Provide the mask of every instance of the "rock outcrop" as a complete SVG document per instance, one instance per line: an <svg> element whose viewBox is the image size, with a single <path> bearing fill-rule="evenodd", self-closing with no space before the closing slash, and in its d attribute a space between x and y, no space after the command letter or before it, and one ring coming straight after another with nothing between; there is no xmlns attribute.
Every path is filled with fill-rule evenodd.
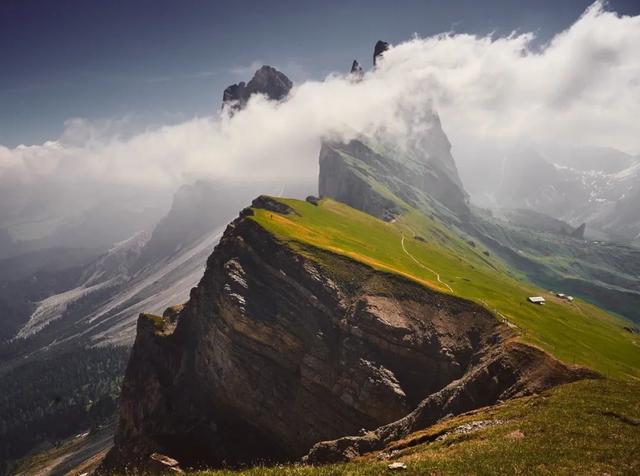
<svg viewBox="0 0 640 476"><path fill-rule="evenodd" d="M538 349L522 344L510 342L485 352L478 364L458 380L454 381L441 390L431 395L421 402L416 409L402 419L361 435L344 437L336 440L317 443L303 460L312 463L325 463L345 461L365 453L382 449L387 444L405 437L411 433L425 428L450 415L456 415L504 400L539 392L545 389L580 378L592 378L596 375L585 369L570 370Z"/></svg>
<svg viewBox="0 0 640 476"><path fill-rule="evenodd" d="M376 150L358 139L345 144L336 142L324 142L320 152L319 195L330 197L362 211L388 221L400 213L401 207L389 196L373 185L372 181L378 182L407 204L422 210L441 210L443 214L453 214L459 217L465 217L469 212L466 193L461 184L448 148L438 148L427 151L421 150L424 154L411 151L403 156L397 149L387 150L377 144ZM437 140L433 139L430 144L437 144Z"/></svg>
<svg viewBox="0 0 640 476"><path fill-rule="evenodd" d="M358 141L353 141L347 145L326 142L322 144L319 159L320 166L319 181L319 193L321 197L330 197L357 209L386 221L390 221L401 213L401 209L395 202L381 194L373 187L365 174L361 173L349 158L355 155L361 157L370 159L365 163L381 167L393 167L394 163L382 160L362 143ZM394 170L390 173L399 172L399 170Z"/></svg>
<svg viewBox="0 0 640 476"><path fill-rule="evenodd" d="M384 52L388 50L390 45L387 42L380 40L375 44L373 56L373 62L374 68L377 64L378 60Z"/></svg>
<svg viewBox="0 0 640 476"><path fill-rule="evenodd" d="M252 219L253 209L246 209L229 227L207 263L206 273L184 307L168 309L164 316L140 315L136 340L123 384L119 425L114 447L103 464L103 471L122 470L125 466L150 467L150 455L157 453L177 461L181 467L234 465L298 459L314 447L309 457L313 462L342 459L394 436L443 417L582 377L580 373L568 368L533 348L508 342L512 332L485 309L474 303L428 289L404 278L378 271L343 257L315 249L296 251L278 240ZM253 205L285 217L294 210L272 199L261 197ZM364 428L366 440L339 438L357 434ZM315 445L330 439L338 442Z"/></svg>
<svg viewBox="0 0 640 476"><path fill-rule="evenodd" d="M376 182L386 187L389 192L408 204L423 211L436 212L446 222L457 219L465 219L469 214L468 196L461 181L451 151L451 145L443 129L438 114L432 110L417 109L406 114L406 136L400 141L394 135L379 131L374 140L359 139L344 143L333 141L324 141L320 153L319 195L330 197L367 213L388 221L400 213L401 206L371 182ZM373 56L375 66L381 55L389 49L389 44L379 40L375 45ZM364 73L358 62L354 60L350 73L356 81L362 78ZM418 115L422 125L418 128L412 127Z"/></svg>
<svg viewBox="0 0 640 476"><path fill-rule="evenodd" d="M255 94L264 94L267 98L277 101L285 99L289 93L293 85L290 79L283 73L270 66L265 65L256 71L252 79L247 83L242 82L230 86L225 89L223 93L223 107L226 105L234 109L242 109L246 104L251 96Z"/></svg>
<svg viewBox="0 0 640 476"><path fill-rule="evenodd" d="M364 75L364 71L362 67L359 64L357 60L354 60L351 68L350 73L354 79L358 80L362 79Z"/></svg>

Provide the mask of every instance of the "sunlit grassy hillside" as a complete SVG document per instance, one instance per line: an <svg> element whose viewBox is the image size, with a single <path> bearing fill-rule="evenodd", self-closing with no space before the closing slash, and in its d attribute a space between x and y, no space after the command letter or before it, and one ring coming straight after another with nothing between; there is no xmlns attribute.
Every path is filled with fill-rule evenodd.
<svg viewBox="0 0 640 476"><path fill-rule="evenodd" d="M257 208L253 219L291 247L316 259L322 259L309 251L309 246L344 255L378 269L402 275L444 293L451 293L480 303L517 328L521 339L542 348L568 363L585 365L609 377L640 379L640 337L624 330L625 321L580 300L570 303L554 297L550 291L535 287L516 274L476 243L468 241L415 210L409 209L393 223L387 223L329 199L322 200L318 206L302 201L290 199L278 199L295 210L296 214L281 214ZM544 307L527 303L527 296L542 295L548 300Z"/></svg>

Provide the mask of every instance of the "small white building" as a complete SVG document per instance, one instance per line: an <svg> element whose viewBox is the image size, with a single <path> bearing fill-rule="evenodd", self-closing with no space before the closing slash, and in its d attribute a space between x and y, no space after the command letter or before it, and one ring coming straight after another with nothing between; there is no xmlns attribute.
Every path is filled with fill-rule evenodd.
<svg viewBox="0 0 640 476"><path fill-rule="evenodd" d="M545 303L546 302L544 298L541 296L530 296L529 298L528 296L528 301L532 303L541 305Z"/></svg>
<svg viewBox="0 0 640 476"><path fill-rule="evenodd" d="M556 293L557 297L570 302L574 301L574 299L572 296L564 294L565 293Z"/></svg>

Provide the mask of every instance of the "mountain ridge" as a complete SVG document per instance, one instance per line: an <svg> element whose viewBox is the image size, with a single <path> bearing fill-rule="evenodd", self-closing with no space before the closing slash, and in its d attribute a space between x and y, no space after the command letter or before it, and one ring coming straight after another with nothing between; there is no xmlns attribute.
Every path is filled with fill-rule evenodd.
<svg viewBox="0 0 640 476"><path fill-rule="evenodd" d="M145 456L153 451L167 454L188 466L251 463L264 458L278 460L302 456L314 443L333 435L353 434L363 427L372 429L406 415L413 406L451 381L451 404L442 406L431 418L444 417L444 411L457 413L512 396L538 391L558 382L566 382L594 374L549 361L546 370L541 370L548 355L524 344L505 344L511 329L477 304L412 283L397 274L380 273L359 262L319 250L294 251L257 223L305 213L267 197L258 199L231 224L208 261L206 274L183 309L176 312L168 310L164 317L143 315L138 320L138 336L124 382L119 430L104 469L112 471L129 463L146 466ZM497 371L495 392L471 393L472 385L486 385ZM461 376L469 372L468 400L456 397ZM245 439L238 455L240 434L245 435L250 430L255 441ZM207 387L207 392L191 392L185 389Z"/></svg>
<svg viewBox="0 0 640 476"><path fill-rule="evenodd" d="M306 202L261 195L226 228L221 241L209 255L220 234L211 225L229 220L216 214L212 202L225 213L241 208L222 185L198 183L180 189L167 216L148 234L121 245L100 258L96 271L83 274L83 286L98 282L110 286L110 269L123 288L88 316L90 335L95 342L130 343L134 313L138 313L136 338L123 386L119 428L102 471L157 465L162 456L149 461L149 454L163 453L187 466L220 466L296 460L306 454L307 462L345 461L369 451L381 451L388 445L444 418L580 379L607 376L636 379L640 365L630 325L579 299L568 303L549 288L586 296L628 316L640 294L634 281L633 251L605 246L588 256L591 244L562 222L537 216L506 224L471 205L437 112L430 110L421 112L429 127L410 132L401 145L383 133L346 142L324 140L320 150L319 198L309 197ZM261 93L271 100L285 100L293 84L280 71L264 66L249 83L230 86L223 94L223 107L234 113L244 108L252 94ZM171 264L194 266L208 254L204 275L195 288L199 272L176 278ZM57 320L42 311L28 327L33 328ZM525 297L540 294L548 300L544 307L528 304ZM390 45L379 41L374 52L374 66ZM356 61L353 80L366 80ZM48 308L57 313L56 295ZM619 301L600 300L604 292ZM545 287L527 284L525 276Z"/></svg>

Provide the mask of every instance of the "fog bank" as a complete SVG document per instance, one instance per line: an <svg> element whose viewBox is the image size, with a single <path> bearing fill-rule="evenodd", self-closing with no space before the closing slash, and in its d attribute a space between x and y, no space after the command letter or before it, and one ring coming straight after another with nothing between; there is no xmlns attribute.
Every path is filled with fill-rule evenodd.
<svg viewBox="0 0 640 476"><path fill-rule="evenodd" d="M32 184L65 181L102 184L117 183L170 188L197 179L263 180L309 180L317 175L317 155L321 138L332 137L348 139L359 134L375 134L383 131L400 143L429 125L428 112L432 105L438 112L455 150L469 160L475 142L510 144L524 141L545 144L588 144L614 147L636 154L640 149L637 119L640 115L640 16L630 17L607 11L601 2L596 2L570 27L540 47L533 47L534 33L515 32L506 37L446 33L428 38L415 38L390 48L376 69L357 82L345 74L336 73L320 81L309 81L295 86L286 102L277 104L255 96L244 110L232 117L220 111L179 124L151 129L131 136L124 135L126 122L95 124L82 119L70 119L62 136L45 143L11 148L0 146L0 182ZM346 71L352 58L344 58Z"/></svg>

